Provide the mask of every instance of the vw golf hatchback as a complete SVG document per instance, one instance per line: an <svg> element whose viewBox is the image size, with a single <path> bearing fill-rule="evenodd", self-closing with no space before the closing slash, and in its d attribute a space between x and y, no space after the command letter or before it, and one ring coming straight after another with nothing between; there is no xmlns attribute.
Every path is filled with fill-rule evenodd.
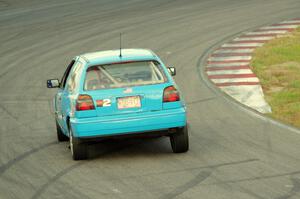
<svg viewBox="0 0 300 199"><path fill-rule="evenodd" d="M185 104L172 77L171 76L176 74L175 68L171 67L165 67L159 57L150 50L140 49L125 49L119 50L104 51L84 54L74 58L67 68L61 80L55 79L47 80L47 88L58 88L54 101L55 117L57 129L57 136L59 141L65 141L69 140L70 144L71 153L74 160L86 159L88 155L87 152L87 142L92 140L95 141L110 138L125 136L150 135L169 136L173 152L178 153L186 152L189 148L187 123L186 118L186 109Z"/></svg>

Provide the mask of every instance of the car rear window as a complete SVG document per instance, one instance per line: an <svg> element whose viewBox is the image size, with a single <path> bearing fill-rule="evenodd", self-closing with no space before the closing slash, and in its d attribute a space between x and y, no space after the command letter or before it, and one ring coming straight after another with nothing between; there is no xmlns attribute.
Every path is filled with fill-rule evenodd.
<svg viewBox="0 0 300 199"><path fill-rule="evenodd" d="M111 88L115 88L135 86L143 85L158 84L166 82L167 79L159 63L154 61L140 61L136 62L131 62L111 64L94 66L88 68L86 74L84 86L84 90L94 90Z"/></svg>

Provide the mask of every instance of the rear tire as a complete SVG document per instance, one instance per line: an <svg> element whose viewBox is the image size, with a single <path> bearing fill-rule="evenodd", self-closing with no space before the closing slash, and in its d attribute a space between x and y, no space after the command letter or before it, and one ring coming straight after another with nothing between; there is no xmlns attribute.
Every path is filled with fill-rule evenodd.
<svg viewBox="0 0 300 199"><path fill-rule="evenodd" d="M73 136L73 133L71 129L69 130L70 134L70 147L73 160L83 160L87 159L87 145L85 143L81 143L79 139Z"/></svg>
<svg viewBox="0 0 300 199"><path fill-rule="evenodd" d="M189 146L188 129L186 125L185 127L178 129L176 133L170 135L170 140L173 152L176 153L183 153L188 151L189 150Z"/></svg>
<svg viewBox="0 0 300 199"><path fill-rule="evenodd" d="M57 121L56 122L57 137L58 141L61 142L68 141L69 139L63 132Z"/></svg>

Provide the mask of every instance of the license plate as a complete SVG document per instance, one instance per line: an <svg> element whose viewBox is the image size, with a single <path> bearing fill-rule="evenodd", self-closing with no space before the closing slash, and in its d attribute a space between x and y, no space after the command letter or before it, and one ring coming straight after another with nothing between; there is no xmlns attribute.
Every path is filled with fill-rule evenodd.
<svg viewBox="0 0 300 199"><path fill-rule="evenodd" d="M129 96L131 97L127 97L119 98L117 99L118 103L118 109L135 108L140 108L141 106L140 97L138 96Z"/></svg>

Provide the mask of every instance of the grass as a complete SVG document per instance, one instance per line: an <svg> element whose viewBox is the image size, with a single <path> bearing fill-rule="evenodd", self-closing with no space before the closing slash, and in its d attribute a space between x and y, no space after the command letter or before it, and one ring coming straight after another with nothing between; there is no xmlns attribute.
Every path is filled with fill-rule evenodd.
<svg viewBox="0 0 300 199"><path fill-rule="evenodd" d="M270 116L274 118L295 126L300 128L300 27L290 35L286 37L277 38L269 42L260 48L256 49L252 60L251 67L260 80L264 91L266 101L268 102L272 109Z"/></svg>

